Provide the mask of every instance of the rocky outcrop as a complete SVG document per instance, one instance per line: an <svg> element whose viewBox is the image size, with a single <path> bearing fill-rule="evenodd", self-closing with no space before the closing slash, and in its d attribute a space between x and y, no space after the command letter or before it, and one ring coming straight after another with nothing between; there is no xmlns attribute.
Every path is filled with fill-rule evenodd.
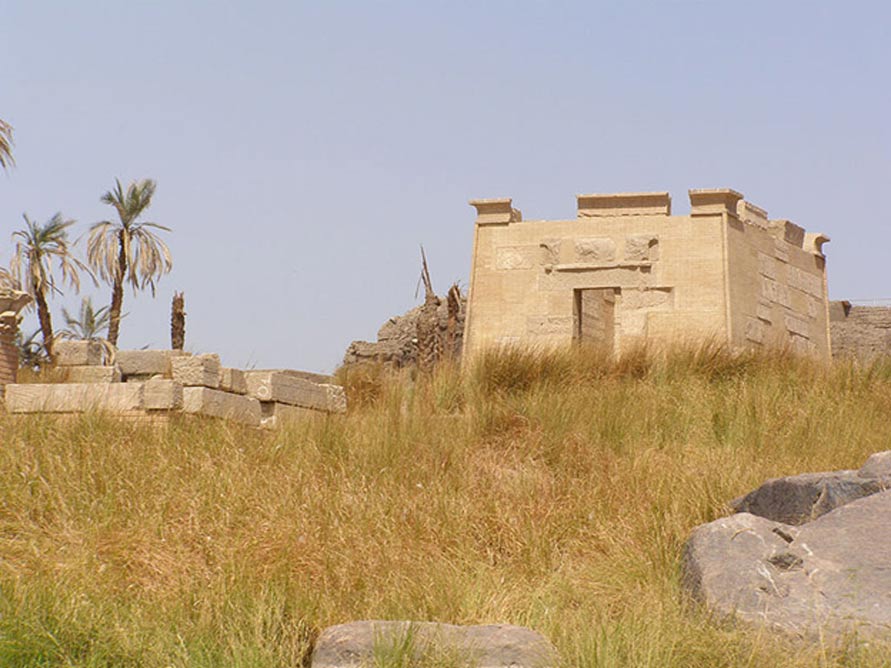
<svg viewBox="0 0 891 668"><path fill-rule="evenodd" d="M542 635L527 628L509 625L460 626L427 622L385 621L358 621L326 628L317 640L312 656L311 668L362 668L374 665L391 665L415 665L428 662L432 665L465 665L480 668L550 668L558 665L556 649ZM400 660L407 653L411 655L412 662Z"/></svg>
<svg viewBox="0 0 891 668"><path fill-rule="evenodd" d="M865 636L886 635L891 631L891 491L884 491L891 462L891 452L874 454L859 471L813 474L771 481L735 503L749 510L695 528L687 542L683 557L683 583L686 589L713 612L808 637L855 632ZM789 518L795 522L778 521L777 517Z"/></svg>
<svg viewBox="0 0 891 668"><path fill-rule="evenodd" d="M809 473L769 480L752 492L731 502L731 506L738 512L748 512L768 519L793 525L798 525L808 522L852 501L891 488L891 452L874 454L861 469L819 473Z"/></svg>
<svg viewBox="0 0 891 668"><path fill-rule="evenodd" d="M378 362L398 368L416 364L418 360L418 326L425 306L419 306L400 316L394 316L381 326L378 332L376 342L358 341L352 342L346 351L343 362L344 366L372 362ZM435 331L440 340L440 348L445 356L460 357L462 347L464 323L466 307L466 298L461 296L458 302L457 315L452 317L450 326L449 298L440 298L436 311Z"/></svg>

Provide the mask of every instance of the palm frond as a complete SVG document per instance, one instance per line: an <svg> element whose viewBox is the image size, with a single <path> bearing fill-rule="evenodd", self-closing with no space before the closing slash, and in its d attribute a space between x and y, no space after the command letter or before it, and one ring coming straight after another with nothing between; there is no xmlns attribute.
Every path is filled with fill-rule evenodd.
<svg viewBox="0 0 891 668"><path fill-rule="evenodd" d="M13 135L13 130L12 126L0 119L0 168L8 168L16 164L12 155Z"/></svg>

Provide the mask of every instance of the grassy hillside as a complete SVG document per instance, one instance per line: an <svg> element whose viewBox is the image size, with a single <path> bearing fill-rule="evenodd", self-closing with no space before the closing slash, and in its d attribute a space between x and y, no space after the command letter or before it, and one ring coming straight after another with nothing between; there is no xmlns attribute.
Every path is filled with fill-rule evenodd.
<svg viewBox="0 0 891 668"><path fill-rule="evenodd" d="M510 622L535 628L554 640L569 666L886 666L891 654L878 648L791 645L788 639L714 620L684 599L678 583L679 554L689 530L726 512L725 502L776 475L859 466L871 452L891 448L891 364L823 367L784 356L734 358L719 349L675 352L658 361L640 350L610 364L590 350L549 356L513 351L488 358L469 379L446 367L430 378L389 377L372 368L345 377L352 403L349 415L318 419L276 433L247 430L219 422L183 421L161 428L105 417L0 419L0 666L299 666L322 626L370 618L433 620L460 623Z"/></svg>

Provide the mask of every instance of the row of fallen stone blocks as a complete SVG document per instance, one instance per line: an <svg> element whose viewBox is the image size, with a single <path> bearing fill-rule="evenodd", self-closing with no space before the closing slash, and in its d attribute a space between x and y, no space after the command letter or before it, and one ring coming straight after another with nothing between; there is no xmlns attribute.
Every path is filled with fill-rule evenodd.
<svg viewBox="0 0 891 668"><path fill-rule="evenodd" d="M62 384L7 385L6 408L9 413L59 412L64 413L98 410L120 413L174 411L231 419L253 425L273 426L321 412L338 413L346 411L346 400L342 387L332 384L327 376L290 370L246 371L221 366L219 357L214 354L195 355L172 350L133 350L115 351L100 343L88 341L68 341L57 344L56 363L66 381Z"/></svg>

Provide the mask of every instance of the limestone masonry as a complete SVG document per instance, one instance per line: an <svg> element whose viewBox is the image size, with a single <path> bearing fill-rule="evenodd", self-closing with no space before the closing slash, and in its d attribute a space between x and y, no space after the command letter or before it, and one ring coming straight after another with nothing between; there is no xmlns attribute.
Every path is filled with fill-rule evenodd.
<svg viewBox="0 0 891 668"><path fill-rule="evenodd" d="M4 406L10 414L39 413L73 413L101 411L136 417L164 418L174 413L181 413L228 419L253 426L273 428L294 420L324 413L342 413L347 410L343 387L333 384L331 377L291 370L247 371L222 367L216 354L195 355L173 350L114 350L94 341L59 341L56 345L56 367L65 382L59 383L6 384Z"/></svg>
<svg viewBox="0 0 891 668"><path fill-rule="evenodd" d="M891 306L875 306L853 305L845 300L830 303L830 323L833 353L833 357L855 357L865 361L881 355L891 355Z"/></svg>
<svg viewBox="0 0 891 668"><path fill-rule="evenodd" d="M671 199L667 192L579 195L576 219L524 221L510 199L471 200L477 214L464 342L467 360L488 347L519 343L553 347L579 342L595 343L617 353L641 342L716 341L738 347L786 346L827 360L831 356L825 257L821 249L829 237L808 232L788 220L769 219L766 211L744 200L742 194L730 189L690 190L690 215L671 216Z"/></svg>

